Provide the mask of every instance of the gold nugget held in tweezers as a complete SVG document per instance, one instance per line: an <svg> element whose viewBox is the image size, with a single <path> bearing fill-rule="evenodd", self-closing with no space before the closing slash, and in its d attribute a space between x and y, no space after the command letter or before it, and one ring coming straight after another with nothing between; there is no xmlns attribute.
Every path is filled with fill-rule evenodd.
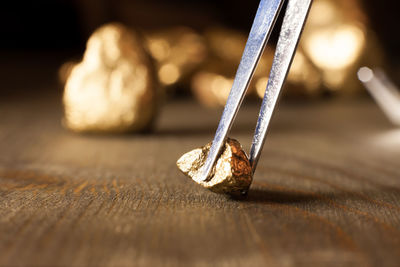
<svg viewBox="0 0 400 267"><path fill-rule="evenodd" d="M177 164L178 168L185 174L204 187L209 189L214 192L227 194L238 195L247 193L252 181L252 169L248 157L237 140L228 138L224 146L222 153L217 162L208 180L204 181L201 180L201 168L204 164L211 146L211 142L201 148L198 148L188 152L178 159Z"/></svg>
<svg viewBox="0 0 400 267"><path fill-rule="evenodd" d="M288 73L312 0L289 0L283 21L268 81L254 134L249 159L238 142L227 137L249 85L255 69L269 37L284 0L261 0L235 78L213 141L201 149L194 150L186 154L178 160L178 167L195 181L201 185L215 192L233 194L237 192L247 192L252 180L265 140L269 124L281 90Z"/></svg>

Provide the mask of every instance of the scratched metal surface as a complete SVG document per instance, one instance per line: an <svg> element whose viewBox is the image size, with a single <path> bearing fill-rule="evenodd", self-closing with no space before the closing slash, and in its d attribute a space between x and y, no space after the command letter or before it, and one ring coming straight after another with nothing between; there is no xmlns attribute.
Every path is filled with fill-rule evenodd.
<svg viewBox="0 0 400 267"><path fill-rule="evenodd" d="M267 85L260 110L249 156L249 160L252 165L253 172L255 172L265 141L269 125L277 102L285 80L290 68L291 63L295 54L296 49L312 2L311 0L293 0L288 2L279 38L276 49L274 58L269 76Z"/></svg>

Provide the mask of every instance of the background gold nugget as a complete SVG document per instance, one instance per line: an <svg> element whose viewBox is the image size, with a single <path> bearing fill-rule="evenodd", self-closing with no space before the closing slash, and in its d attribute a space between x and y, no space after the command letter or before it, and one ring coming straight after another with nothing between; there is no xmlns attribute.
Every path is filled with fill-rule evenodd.
<svg viewBox="0 0 400 267"><path fill-rule="evenodd" d="M103 26L94 32L87 42L87 47L82 61L73 68L65 86L65 90L63 99L65 110L65 116L64 125L72 130L80 132L112 132L141 131L149 128L154 118L158 101L156 80L153 76L154 69L139 39L132 31L120 24L113 23Z"/></svg>
<svg viewBox="0 0 400 267"><path fill-rule="evenodd" d="M146 35L145 42L145 46L156 63L157 72L157 76L161 85L165 87L170 88L178 83L184 83L187 78L202 64L207 57L207 48L203 37L191 28L187 27L173 27L165 29L151 32Z"/></svg>

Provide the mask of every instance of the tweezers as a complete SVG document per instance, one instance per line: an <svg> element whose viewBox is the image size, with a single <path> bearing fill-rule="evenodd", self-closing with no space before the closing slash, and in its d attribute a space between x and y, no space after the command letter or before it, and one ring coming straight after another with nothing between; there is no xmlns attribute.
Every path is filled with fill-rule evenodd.
<svg viewBox="0 0 400 267"><path fill-rule="evenodd" d="M255 69L269 38L283 4L285 0L261 0L237 71L230 93L209 152L206 160L201 170L201 177L202 181L208 180L236 116L247 90ZM312 0L288 0L288 2L281 29L266 89L259 114L250 152L249 159L254 174L264 144L266 135L270 121L282 87L287 75L297 47L298 42L310 8Z"/></svg>

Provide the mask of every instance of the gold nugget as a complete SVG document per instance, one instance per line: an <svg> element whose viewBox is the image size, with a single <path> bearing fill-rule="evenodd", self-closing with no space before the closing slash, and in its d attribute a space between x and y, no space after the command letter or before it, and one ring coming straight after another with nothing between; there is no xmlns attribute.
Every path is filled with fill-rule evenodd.
<svg viewBox="0 0 400 267"><path fill-rule="evenodd" d="M115 132L138 131L146 130L150 127L155 116L159 97L154 75L155 70L140 40L136 34L121 24L113 23L101 27L94 32L87 42L87 47L82 61L73 67L66 82L63 100L65 111L64 125L71 130L79 132Z"/></svg>
<svg viewBox="0 0 400 267"><path fill-rule="evenodd" d="M158 77L161 85L171 88L178 83L183 81L191 75L206 58L207 54L207 49L202 36L192 29L185 27L175 27L153 32L147 34L145 45L156 63Z"/></svg>
<svg viewBox="0 0 400 267"><path fill-rule="evenodd" d="M210 190L217 193L221 193L233 195L246 194L252 182L252 169L250 163L246 154L243 150L239 142L233 139L228 138L225 144L222 154L218 159L211 175L209 179L205 181L200 180L201 178L201 169L208 155L211 144L211 142L201 148L195 149L183 155L177 162L178 168L186 175L193 179L197 183Z"/></svg>

